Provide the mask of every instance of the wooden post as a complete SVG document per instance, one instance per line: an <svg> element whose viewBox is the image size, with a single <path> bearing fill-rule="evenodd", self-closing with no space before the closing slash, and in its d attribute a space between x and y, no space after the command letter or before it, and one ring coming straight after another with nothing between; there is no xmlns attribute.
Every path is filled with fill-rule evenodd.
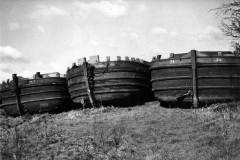
<svg viewBox="0 0 240 160"><path fill-rule="evenodd" d="M20 94L20 90L18 86L18 78L16 74L12 74L13 81L14 85L14 90L16 97L16 103L19 114L21 117L24 113L24 112L21 102Z"/></svg>
<svg viewBox="0 0 240 160"><path fill-rule="evenodd" d="M40 72L36 72L35 77L33 78L38 79L42 78L41 77L41 76Z"/></svg>
<svg viewBox="0 0 240 160"><path fill-rule="evenodd" d="M121 56L117 56L117 61L121 61Z"/></svg>
<svg viewBox="0 0 240 160"><path fill-rule="evenodd" d="M92 90L89 85L88 77L87 66L86 58L84 58L83 67L84 78L87 91L88 96L91 104L94 109L96 106L96 102L94 94Z"/></svg>
<svg viewBox="0 0 240 160"><path fill-rule="evenodd" d="M110 56L107 56L106 59L107 62L111 61L110 60Z"/></svg>
<svg viewBox="0 0 240 160"><path fill-rule="evenodd" d="M157 58L156 57L152 57L152 61L156 61Z"/></svg>
<svg viewBox="0 0 240 160"><path fill-rule="evenodd" d="M191 55L192 71L192 81L193 97L193 104L194 108L198 108L198 93L197 86L198 88L197 79L198 79L197 74L197 61L196 63L197 58L196 54L196 50L191 50Z"/></svg>
<svg viewBox="0 0 240 160"><path fill-rule="evenodd" d="M174 58L175 54L174 56L174 53L170 53L170 58Z"/></svg>
<svg viewBox="0 0 240 160"><path fill-rule="evenodd" d="M161 55L157 55L157 60L160 60L161 59Z"/></svg>

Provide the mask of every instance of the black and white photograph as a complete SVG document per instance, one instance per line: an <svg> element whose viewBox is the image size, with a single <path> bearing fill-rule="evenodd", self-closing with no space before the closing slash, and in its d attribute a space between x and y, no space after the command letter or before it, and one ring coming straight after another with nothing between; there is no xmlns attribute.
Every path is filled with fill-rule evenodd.
<svg viewBox="0 0 240 160"><path fill-rule="evenodd" d="M0 0L0 160L240 160L240 0Z"/></svg>

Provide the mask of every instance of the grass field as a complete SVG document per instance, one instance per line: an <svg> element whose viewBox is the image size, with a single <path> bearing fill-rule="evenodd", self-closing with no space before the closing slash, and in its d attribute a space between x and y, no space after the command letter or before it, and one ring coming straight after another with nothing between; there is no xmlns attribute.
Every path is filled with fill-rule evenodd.
<svg viewBox="0 0 240 160"><path fill-rule="evenodd" d="M210 105L210 107L201 109L186 109L172 108L172 109L160 107L158 102L154 101L143 105L126 108L118 108L110 107L94 109L77 110L56 114L46 114L13 118L9 117L1 116L0 129L1 135L0 144L1 150L0 159L14 159L18 160L25 159L40 159L45 160L49 159L84 160L102 160L118 160L123 159L138 160L240 160L240 104L234 103Z"/></svg>

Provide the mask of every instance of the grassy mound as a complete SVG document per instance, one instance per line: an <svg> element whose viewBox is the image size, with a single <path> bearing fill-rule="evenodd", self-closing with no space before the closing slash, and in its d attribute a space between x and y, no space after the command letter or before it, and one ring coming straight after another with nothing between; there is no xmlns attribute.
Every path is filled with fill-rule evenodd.
<svg viewBox="0 0 240 160"><path fill-rule="evenodd" d="M125 159L138 160L213 160L225 159L240 160L240 105L235 103L223 104L216 104L207 108L199 109L171 109L160 107L158 102L152 102L139 106L124 108L116 108L112 107L93 109L77 110L56 114L48 114L19 117L15 118L0 116L0 148L1 150L0 159L11 159L15 160L28 159L46 159L87 160L91 159L98 160Z"/></svg>

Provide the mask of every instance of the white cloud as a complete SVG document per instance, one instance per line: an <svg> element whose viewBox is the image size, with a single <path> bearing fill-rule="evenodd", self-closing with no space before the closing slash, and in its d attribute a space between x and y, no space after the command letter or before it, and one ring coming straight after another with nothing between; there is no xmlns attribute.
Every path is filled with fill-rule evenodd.
<svg viewBox="0 0 240 160"><path fill-rule="evenodd" d="M66 10L59 8L55 6L47 6L43 5L40 5L36 6L36 8L32 13L31 17L34 18L38 18L44 16L62 16L69 15L69 14Z"/></svg>
<svg viewBox="0 0 240 160"><path fill-rule="evenodd" d="M21 27L20 26L17 22L10 22L8 25L10 30L12 31L17 30Z"/></svg>
<svg viewBox="0 0 240 160"><path fill-rule="evenodd" d="M206 27L206 28L204 32L205 34L212 38L216 40L223 38L223 34L221 30L219 28L211 26L210 26Z"/></svg>
<svg viewBox="0 0 240 160"><path fill-rule="evenodd" d="M168 34L168 31L164 28L158 27L154 27L156 28L152 28L152 30L151 30L154 35L159 35Z"/></svg>
<svg viewBox="0 0 240 160"><path fill-rule="evenodd" d="M88 30L84 29L83 30L80 26L76 25L72 25L74 26L71 26L71 30L70 31L66 33L65 37L66 39L65 44L67 44L67 46L72 47L78 47L84 45L82 44L86 45L89 41L89 35Z"/></svg>
<svg viewBox="0 0 240 160"><path fill-rule="evenodd" d="M139 34L138 34L134 32L133 32L129 34L130 38L133 39L138 39L139 38Z"/></svg>
<svg viewBox="0 0 240 160"><path fill-rule="evenodd" d="M175 37L179 34L178 33L173 31L169 33L171 37Z"/></svg>
<svg viewBox="0 0 240 160"><path fill-rule="evenodd" d="M24 68L22 65L27 63L28 61L28 60L24 58L21 52L14 48L10 46L0 46L0 81L4 80L8 78L11 78L11 74L19 72Z"/></svg>
<svg viewBox="0 0 240 160"><path fill-rule="evenodd" d="M147 8L145 4L140 4L138 7L138 11L143 12L147 10Z"/></svg>
<svg viewBox="0 0 240 160"><path fill-rule="evenodd" d="M124 37L129 38L133 40L135 40L139 38L139 34L133 30L128 28L125 28L121 30L122 33L120 34Z"/></svg>
<svg viewBox="0 0 240 160"><path fill-rule="evenodd" d="M34 73L28 70L24 70L18 74L21 76L27 78L32 78Z"/></svg>
<svg viewBox="0 0 240 160"><path fill-rule="evenodd" d="M101 45L101 43L100 42L96 40L90 39L90 43L89 41L90 45L97 46Z"/></svg>
<svg viewBox="0 0 240 160"><path fill-rule="evenodd" d="M158 36L162 36L163 35L171 37L169 38L174 38L179 35L178 34L178 33L174 31L168 31L167 29L160 27L155 27L154 29L153 27L151 31L153 35Z"/></svg>
<svg viewBox="0 0 240 160"><path fill-rule="evenodd" d="M0 59L9 56L7 57L11 57L15 59L18 58L20 58L22 54L21 53L21 52L10 46L0 46Z"/></svg>
<svg viewBox="0 0 240 160"><path fill-rule="evenodd" d="M6 73L0 70L0 83L5 80L8 79L10 79L11 75L10 73Z"/></svg>
<svg viewBox="0 0 240 160"><path fill-rule="evenodd" d="M207 41L213 40L217 41L220 40L224 40L225 38L221 30L218 28L214 26L209 26L205 27L202 31L196 33L192 33L191 35L193 39L201 41L204 41L209 40Z"/></svg>
<svg viewBox="0 0 240 160"><path fill-rule="evenodd" d="M45 33L45 28L43 26L39 25L38 24L37 28L40 32Z"/></svg>
<svg viewBox="0 0 240 160"><path fill-rule="evenodd" d="M93 11L97 11L105 15L106 16L115 18L118 17L126 15L128 10L128 3L122 0L118 0L112 1L102 0L104 1L90 2L80 2L78 1L73 3L73 5L77 7L78 11L78 13L83 14L88 14L92 12Z"/></svg>

